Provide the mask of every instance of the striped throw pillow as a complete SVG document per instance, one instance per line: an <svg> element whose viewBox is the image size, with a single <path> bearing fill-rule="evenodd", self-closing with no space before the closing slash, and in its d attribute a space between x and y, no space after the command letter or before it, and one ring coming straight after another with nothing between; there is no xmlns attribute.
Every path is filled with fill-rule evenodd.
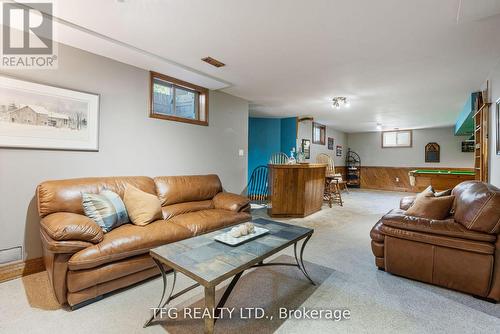
<svg viewBox="0 0 500 334"><path fill-rule="evenodd" d="M104 190L98 194L86 193L82 193L82 204L85 215L95 221L103 230L106 233L119 226L130 222L127 211L123 202L119 195L112 191L108 190Z"/></svg>

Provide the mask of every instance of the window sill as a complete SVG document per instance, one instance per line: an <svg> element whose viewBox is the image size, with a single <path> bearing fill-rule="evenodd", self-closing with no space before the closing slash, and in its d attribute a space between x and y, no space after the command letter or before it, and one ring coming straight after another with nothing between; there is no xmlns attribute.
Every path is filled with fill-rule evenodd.
<svg viewBox="0 0 500 334"><path fill-rule="evenodd" d="M208 126L208 120L205 121L193 119L184 118L175 116L164 115L160 114L155 114L153 113L149 115L152 118L174 121L185 123L193 124L197 125Z"/></svg>

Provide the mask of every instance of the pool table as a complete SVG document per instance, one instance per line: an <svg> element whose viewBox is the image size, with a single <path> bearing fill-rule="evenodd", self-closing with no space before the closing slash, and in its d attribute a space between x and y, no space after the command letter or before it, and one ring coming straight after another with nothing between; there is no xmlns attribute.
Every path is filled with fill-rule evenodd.
<svg viewBox="0 0 500 334"><path fill-rule="evenodd" d="M458 184L464 181L475 179L475 172L471 170L445 170L423 169L417 169L409 172L410 184L415 192L421 192L431 184L436 191L440 191L453 188Z"/></svg>

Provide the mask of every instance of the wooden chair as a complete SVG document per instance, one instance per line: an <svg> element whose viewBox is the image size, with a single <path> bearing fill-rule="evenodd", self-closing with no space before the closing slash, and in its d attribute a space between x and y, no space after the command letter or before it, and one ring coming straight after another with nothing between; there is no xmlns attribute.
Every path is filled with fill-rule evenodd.
<svg viewBox="0 0 500 334"><path fill-rule="evenodd" d="M287 164L289 159L287 155L285 153L281 152L277 153L275 153L271 155L269 162L271 164Z"/></svg>
<svg viewBox="0 0 500 334"><path fill-rule="evenodd" d="M348 192L347 183L348 182L344 181L341 173L336 173L333 159L328 155L324 153L321 153L317 155L316 160L317 163L322 163L327 164L326 175L338 181L339 188L341 187Z"/></svg>
<svg viewBox="0 0 500 334"><path fill-rule="evenodd" d="M269 170L267 166L257 166L252 172L249 182L247 186L247 197L250 199L251 203L263 206L267 206L269 198L269 193L268 178Z"/></svg>
<svg viewBox="0 0 500 334"><path fill-rule="evenodd" d="M343 201L338 180L336 179L331 175L326 175L325 180L324 200L328 202L330 209L335 201L338 205L343 206Z"/></svg>
<svg viewBox="0 0 500 334"><path fill-rule="evenodd" d="M340 187L341 185L347 190L346 182L342 180L342 174L338 173L335 173L335 169L333 159L328 155L323 153L319 153L316 158L316 162L319 163L327 164L325 179L325 185L324 198L328 203L330 208L334 204L332 203L336 202L343 206L343 202Z"/></svg>

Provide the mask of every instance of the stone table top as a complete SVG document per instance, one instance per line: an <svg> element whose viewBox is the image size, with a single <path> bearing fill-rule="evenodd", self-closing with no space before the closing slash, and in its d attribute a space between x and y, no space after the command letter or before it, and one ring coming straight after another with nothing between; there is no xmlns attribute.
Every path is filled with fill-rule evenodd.
<svg viewBox="0 0 500 334"><path fill-rule="evenodd" d="M151 256L170 267L186 275L206 287L214 286L228 278L256 264L275 253L291 245L313 233L313 229L273 221L260 218L252 221L255 225L270 230L267 234L251 240L237 246L230 246L214 240L213 236L227 232L233 227L228 227L205 234L172 243L155 248L150 251Z"/></svg>

